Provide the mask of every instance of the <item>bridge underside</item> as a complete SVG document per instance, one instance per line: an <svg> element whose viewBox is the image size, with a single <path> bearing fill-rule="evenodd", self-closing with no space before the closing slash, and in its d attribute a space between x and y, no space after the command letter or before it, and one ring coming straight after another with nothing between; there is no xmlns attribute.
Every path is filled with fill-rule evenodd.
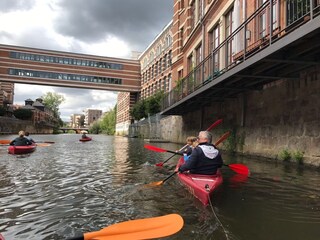
<svg viewBox="0 0 320 240"><path fill-rule="evenodd" d="M301 72L310 67L320 65L320 15L311 21L305 24L301 27L281 38L276 42L245 61L237 65L214 80L205 85L163 111L161 115L182 115L188 112L197 110L201 107L214 102L221 102L225 99L236 97L238 94L250 91L258 91L262 89L264 85L281 79L288 80L292 80L299 79Z"/></svg>

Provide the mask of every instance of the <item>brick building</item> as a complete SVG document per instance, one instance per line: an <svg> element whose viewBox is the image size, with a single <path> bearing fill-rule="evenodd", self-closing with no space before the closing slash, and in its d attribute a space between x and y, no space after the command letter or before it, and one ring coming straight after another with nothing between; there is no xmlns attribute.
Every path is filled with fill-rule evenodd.
<svg viewBox="0 0 320 240"><path fill-rule="evenodd" d="M160 91L168 92L171 88L171 66L172 44L172 34L171 30L172 26L172 21L170 21L147 48L144 52L139 55L139 59L141 68L141 90L139 94L127 92L122 92L118 94L117 104L117 115L116 134L121 134L119 135L127 134L129 126L133 121L130 115L130 109L138 100L147 98Z"/></svg>
<svg viewBox="0 0 320 240"><path fill-rule="evenodd" d="M84 122L85 126L89 126L94 122L98 120L102 115L102 110L98 109L86 109L84 112Z"/></svg>

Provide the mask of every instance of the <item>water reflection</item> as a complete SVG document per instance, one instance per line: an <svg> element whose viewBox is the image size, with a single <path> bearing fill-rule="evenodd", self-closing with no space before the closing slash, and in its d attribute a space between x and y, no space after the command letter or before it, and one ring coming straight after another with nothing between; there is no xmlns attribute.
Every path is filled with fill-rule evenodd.
<svg viewBox="0 0 320 240"><path fill-rule="evenodd" d="M0 230L6 239L65 239L83 232L95 231L117 222L133 219L152 217L173 213L180 213L186 221L183 230L168 239L227 239L222 227L226 229L229 239L255 240L260 239L302 239L313 240L319 238L320 208L320 174L317 170L298 167L294 164L268 161L242 157L224 156L226 163L242 163L250 167L251 173L249 179L237 174L228 168L223 168L224 182L211 199L213 207L204 207L185 190L174 177L161 186L154 188L145 187L145 184L162 180L172 173L178 157L174 157L162 167L156 167L155 163L165 161L172 154L151 152L143 147L143 140L99 135L93 135L93 141L83 143L78 141L79 135L40 135L31 137L39 141L55 141L53 145L46 147L38 147L35 152L22 158L7 154L6 147L0 147ZM170 143L153 144L164 149L179 149L178 145ZM0 136L11 139L15 136Z"/></svg>

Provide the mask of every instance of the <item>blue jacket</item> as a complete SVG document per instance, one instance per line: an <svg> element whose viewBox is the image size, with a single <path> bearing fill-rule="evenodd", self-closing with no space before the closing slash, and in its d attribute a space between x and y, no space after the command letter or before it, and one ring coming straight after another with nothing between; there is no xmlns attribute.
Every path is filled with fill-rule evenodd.
<svg viewBox="0 0 320 240"><path fill-rule="evenodd" d="M221 155L218 150L213 144L205 143L201 143L195 148L194 148L190 156L190 157L186 163L179 167L179 172L190 171L190 173L209 175L217 174L216 173L217 169L223 166L223 161Z"/></svg>

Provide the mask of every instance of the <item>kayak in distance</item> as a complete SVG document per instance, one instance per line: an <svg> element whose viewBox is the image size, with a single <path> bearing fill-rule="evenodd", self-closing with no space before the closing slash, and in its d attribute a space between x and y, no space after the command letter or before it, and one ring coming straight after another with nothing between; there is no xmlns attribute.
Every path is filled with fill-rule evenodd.
<svg viewBox="0 0 320 240"><path fill-rule="evenodd" d="M90 141L93 139L90 137L85 137L87 138L82 138L78 140L82 142Z"/></svg>
<svg viewBox="0 0 320 240"><path fill-rule="evenodd" d="M209 204L209 200L212 195L217 188L222 184L223 180L223 178L220 170L218 169L216 174L214 175L206 175L187 173L180 173L179 172L178 177L181 183L187 188L189 192L201 201L205 206ZM177 169L184 163L184 159L182 156L178 161L176 169Z"/></svg>
<svg viewBox="0 0 320 240"><path fill-rule="evenodd" d="M31 144L33 145L19 146L9 146L8 149L8 153L11 154L24 154L31 153L35 151L37 146L35 145L37 144Z"/></svg>

